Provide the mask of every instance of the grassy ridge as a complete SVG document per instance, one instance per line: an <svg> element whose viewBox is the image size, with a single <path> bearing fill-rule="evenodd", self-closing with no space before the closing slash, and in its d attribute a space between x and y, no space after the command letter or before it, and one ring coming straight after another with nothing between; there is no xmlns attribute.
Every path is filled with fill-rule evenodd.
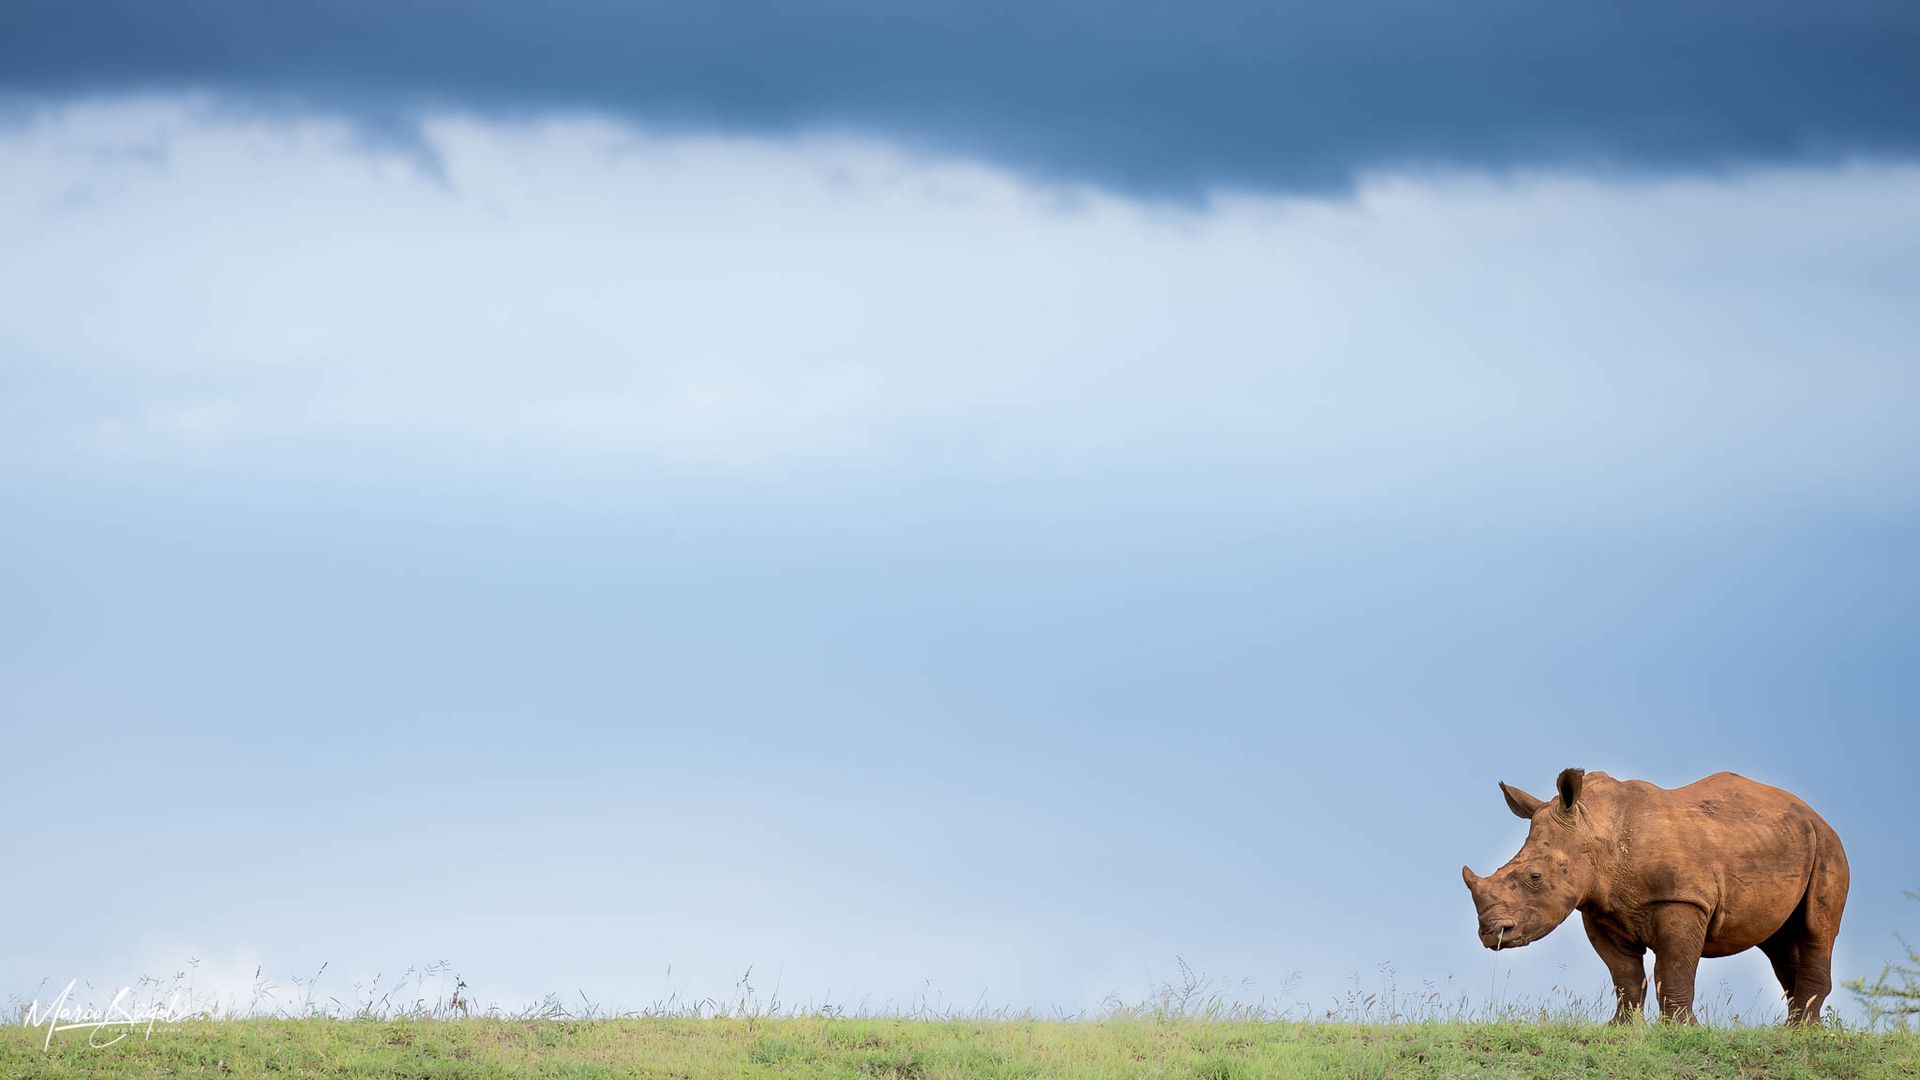
<svg viewBox="0 0 1920 1080"><path fill-rule="evenodd" d="M44 1029L0 1028L0 1078L178 1077L427 1078L587 1077L712 1078L754 1077L891 1078L1165 1078L1231 1080L1271 1077L1859 1077L1920 1075L1920 1034L1647 1026L1635 1029L1551 1023L1430 1023L1375 1025L1227 1022L1195 1023L822 1019L502 1020L239 1020L190 1022L156 1027L149 1042L137 1034L109 1047L90 1047L84 1031L56 1034L51 1050L43 1050Z"/></svg>

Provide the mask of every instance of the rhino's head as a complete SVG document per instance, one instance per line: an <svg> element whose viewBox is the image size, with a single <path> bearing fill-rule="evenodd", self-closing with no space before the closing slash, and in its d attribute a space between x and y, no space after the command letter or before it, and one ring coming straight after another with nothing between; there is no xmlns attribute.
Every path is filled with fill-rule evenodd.
<svg viewBox="0 0 1920 1080"><path fill-rule="evenodd" d="M1478 936L1489 949L1521 947L1547 935L1595 890L1594 826L1580 801L1585 771L1569 768L1558 775L1556 797L1544 801L1502 782L1500 788L1512 813L1531 822L1528 837L1519 852L1505 865L1484 879L1463 865L1463 878L1471 892L1478 914Z"/></svg>

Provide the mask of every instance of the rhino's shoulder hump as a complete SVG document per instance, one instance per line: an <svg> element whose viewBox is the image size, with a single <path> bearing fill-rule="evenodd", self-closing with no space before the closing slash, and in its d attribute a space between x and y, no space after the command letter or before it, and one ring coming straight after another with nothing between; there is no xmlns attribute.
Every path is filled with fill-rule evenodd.
<svg viewBox="0 0 1920 1080"><path fill-rule="evenodd" d="M1641 799L1666 794L1668 790L1645 780L1629 779L1614 782L1618 796L1634 799Z"/></svg>

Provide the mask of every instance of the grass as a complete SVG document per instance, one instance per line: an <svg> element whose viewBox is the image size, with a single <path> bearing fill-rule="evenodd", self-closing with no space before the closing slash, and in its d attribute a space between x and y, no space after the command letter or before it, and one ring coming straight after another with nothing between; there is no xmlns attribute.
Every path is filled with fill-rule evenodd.
<svg viewBox="0 0 1920 1080"><path fill-rule="evenodd" d="M1239 1001L1232 988L1179 963L1180 977L1136 1004L1110 998L1100 1013L1045 1017L1007 1012L955 1013L924 1001L884 1015L847 1012L843 1006L792 1006L759 996L748 971L729 999L669 997L636 1014L614 1014L583 998L572 1004L552 995L513 1013L473 1006L464 982L443 963L362 985L345 1001L318 993L321 971L283 988L258 977L245 1003L195 992L191 969L169 981L143 979L118 1006L117 1018L159 1016L153 1026L49 1032L30 1010L56 1007L57 988L42 988L35 1005L15 999L15 1023L0 1025L0 1080L170 1077L411 1078L699 1078L798 1077L855 1080L1175 1078L1179 1080L1250 1080L1274 1077L1602 1077L1747 1078L1920 1076L1920 1030L1865 1029L1838 1022L1824 1029L1790 1029L1764 1023L1767 1014L1709 998L1698 1003L1709 1024L1692 1028L1650 1023L1618 1028L1594 1022L1611 1008L1568 991L1550 1000L1476 1007L1454 987L1399 991L1387 965L1377 990L1354 989L1322 1009Z"/></svg>
<svg viewBox="0 0 1920 1080"><path fill-rule="evenodd" d="M809 1077L861 1080L959 1078L1166 1078L1232 1080L1272 1077L1888 1077L1920 1075L1920 1033L1763 1028L1681 1028L1655 1024L1626 1028L1559 1022L1347 1024L1319 1022L1171 1021L918 1020L815 1016L770 1018L668 1018L577 1020L440 1019L360 1020L334 1018L203 1020L161 1025L104 1047L91 1046L84 1032L63 1032L44 1050L45 1029L16 1026L0 1029L0 1076L11 1078L176 1077L415 1078L610 1077L684 1078Z"/></svg>

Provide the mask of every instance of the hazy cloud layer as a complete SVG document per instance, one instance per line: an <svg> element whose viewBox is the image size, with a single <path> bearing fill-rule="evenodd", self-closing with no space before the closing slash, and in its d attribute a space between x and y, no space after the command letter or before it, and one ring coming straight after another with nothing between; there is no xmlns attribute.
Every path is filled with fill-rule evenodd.
<svg viewBox="0 0 1920 1080"><path fill-rule="evenodd" d="M884 5L849 0L793 5L751 0L669 5L570 0L544 4L345 1L265 5L236 0L165 3L28 0L0 14L0 88L32 96L151 89L215 89L255 102L340 108L389 133L404 132L421 104L503 112L586 108L647 121L751 133L833 130L878 135L1121 188L1190 193L1223 187L1329 190L1381 166L1501 167L1539 165L1663 172L1870 155L1909 156L1920 144L1920 7L1895 1L1616 3L1587 8L1506 0L1447 6L1400 0L1296 4L1025 3Z"/></svg>
<svg viewBox="0 0 1920 1080"><path fill-rule="evenodd" d="M176 101L54 111L0 139L0 165L13 180L0 207L0 286L10 298L3 361L16 382L16 439L107 455L208 448L390 442L736 471L810 462L1018 461L1024 469L1163 459L1241 471L1312 505L1490 500L1672 505L1795 493L1880 502L1909 489L1920 387L1905 347L1920 331L1910 298L1920 278L1920 185L1904 166L1618 186L1548 175L1509 184L1365 179L1351 204L1246 198L1198 214L1026 183L993 169L927 163L868 143L664 138L598 123L502 126L436 119L426 129L452 188L360 152L339 125L248 125Z"/></svg>

